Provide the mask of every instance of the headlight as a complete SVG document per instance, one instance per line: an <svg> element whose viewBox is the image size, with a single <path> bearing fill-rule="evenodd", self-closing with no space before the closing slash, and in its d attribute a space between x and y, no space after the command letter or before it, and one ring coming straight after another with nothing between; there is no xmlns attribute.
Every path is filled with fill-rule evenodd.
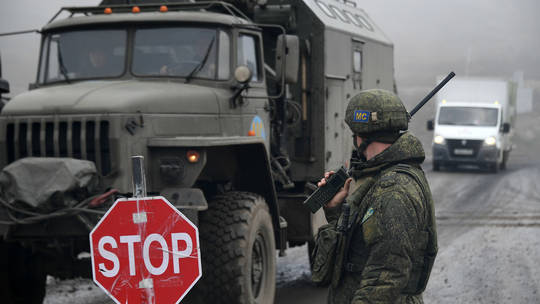
<svg viewBox="0 0 540 304"><path fill-rule="evenodd" d="M491 146L496 144L496 138L492 136L491 136L487 138L486 138L484 142L485 144L486 145Z"/></svg>
<svg viewBox="0 0 540 304"><path fill-rule="evenodd" d="M445 141L444 137L443 137L439 135L438 135L434 137L433 142L436 144L444 144L445 142Z"/></svg>

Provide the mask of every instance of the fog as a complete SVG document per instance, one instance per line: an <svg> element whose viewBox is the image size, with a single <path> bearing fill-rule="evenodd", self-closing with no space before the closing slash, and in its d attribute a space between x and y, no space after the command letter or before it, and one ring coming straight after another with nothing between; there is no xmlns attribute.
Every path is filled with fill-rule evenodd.
<svg viewBox="0 0 540 304"><path fill-rule="evenodd" d="M540 58L538 54L540 47L540 2L535 0L506 1L502 0L476 0L434 1L424 0L410 1L381 0L377 1L360 1L360 6L366 10L395 44L396 74L399 86L409 86L434 82L434 74L445 74L452 69L459 75L510 77L515 70L522 70L527 79L540 79Z"/></svg>
<svg viewBox="0 0 540 304"><path fill-rule="evenodd" d="M540 83L540 1L532 0L507 1L503 0L465 0L445 1L423 0L359 0L358 5L365 10L394 43L395 49L395 73L398 87L402 93L408 90L426 90L434 84L436 76L444 75L453 70L460 76L466 75L510 78L515 70L524 71L525 79L534 84ZM18 36L0 37L0 52L2 56L3 78L9 80L12 88L12 96L28 89L28 84L35 79L39 45L39 34L27 34ZM0 5L0 32L42 28L61 6L96 5L100 0L49 0L45 1L31 0L1 0ZM538 93L534 96L539 99Z"/></svg>
<svg viewBox="0 0 540 304"><path fill-rule="evenodd" d="M11 92L10 96L14 96L28 89L28 84L35 81L37 72L37 65L39 54L40 35L36 33L13 36L7 36L0 37L0 51L2 62L2 77L10 82ZM45 1L33 0L0 0L0 33L34 29L41 29L54 15L61 7L66 6L96 5L101 1L95 0L91 1L87 0L49 0Z"/></svg>

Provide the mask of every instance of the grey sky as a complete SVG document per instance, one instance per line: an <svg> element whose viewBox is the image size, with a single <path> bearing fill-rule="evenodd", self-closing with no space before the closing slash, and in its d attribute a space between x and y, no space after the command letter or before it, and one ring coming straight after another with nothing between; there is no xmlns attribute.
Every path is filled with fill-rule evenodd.
<svg viewBox="0 0 540 304"><path fill-rule="evenodd" d="M432 85L437 75L447 74L452 69L459 75L464 75L468 71L469 75L484 76L510 77L515 70L524 70L525 78L540 80L540 0L455 0L451 1L433 0L358 0L359 4L394 42L395 47L396 79L400 88ZM0 51L2 55L3 77L10 81L13 93L19 93L27 89L28 83L35 79L39 42L39 35L31 34L14 37L0 37ZM0 32L5 32L24 29L39 28L45 24L61 6L92 5L99 3L99 0L45 0L0 0Z"/></svg>
<svg viewBox="0 0 540 304"><path fill-rule="evenodd" d="M3 78L9 81L11 86L12 96L27 90L29 82L34 82L36 77L40 38L38 34L26 34L16 36L0 37L0 53L2 57L2 74ZM96 5L101 1L97 0L15 0L0 0L0 32L7 32L30 29L39 29L47 23L61 7L67 6Z"/></svg>
<svg viewBox="0 0 540 304"><path fill-rule="evenodd" d="M470 75L487 76L510 77L515 70L524 70L526 78L540 79L540 0L518 0L514 1L498 0L455 0L451 1L433 0L418 0L414 1L384 0L362 1L358 2L382 28L395 44L396 74L399 85L414 85L434 80L433 74L445 74L452 69L459 75L466 73L467 57L471 58L468 69Z"/></svg>

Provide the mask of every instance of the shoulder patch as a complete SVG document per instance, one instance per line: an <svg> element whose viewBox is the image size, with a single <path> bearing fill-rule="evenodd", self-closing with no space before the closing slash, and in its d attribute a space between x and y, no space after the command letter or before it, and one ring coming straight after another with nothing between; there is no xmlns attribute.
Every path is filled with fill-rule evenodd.
<svg viewBox="0 0 540 304"><path fill-rule="evenodd" d="M360 122L367 123L369 120L370 113L369 111L355 110L353 116L353 121L356 122Z"/></svg>
<svg viewBox="0 0 540 304"><path fill-rule="evenodd" d="M396 184L397 180L396 179L397 177L395 173L393 172L386 174L380 179L379 184L381 188L386 188Z"/></svg>
<svg viewBox="0 0 540 304"><path fill-rule="evenodd" d="M373 208L370 207L366 212L363 217L361 222L362 224L373 215L374 211Z"/></svg>

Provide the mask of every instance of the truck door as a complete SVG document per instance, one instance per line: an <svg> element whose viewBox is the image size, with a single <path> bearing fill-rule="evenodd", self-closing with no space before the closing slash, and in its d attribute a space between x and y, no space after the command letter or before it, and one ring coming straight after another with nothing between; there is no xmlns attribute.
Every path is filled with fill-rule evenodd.
<svg viewBox="0 0 540 304"><path fill-rule="evenodd" d="M267 98L264 98L267 94L264 77L264 71L262 59L263 57L261 42L261 38L258 33L246 32L239 32L237 42L237 66L244 65L248 67L252 73L252 78L249 84L249 88L245 95L249 96L244 98L241 106L243 119L243 127L246 133L252 131L255 135L264 139L267 149L269 152L270 122L268 111L264 109L268 102Z"/></svg>

